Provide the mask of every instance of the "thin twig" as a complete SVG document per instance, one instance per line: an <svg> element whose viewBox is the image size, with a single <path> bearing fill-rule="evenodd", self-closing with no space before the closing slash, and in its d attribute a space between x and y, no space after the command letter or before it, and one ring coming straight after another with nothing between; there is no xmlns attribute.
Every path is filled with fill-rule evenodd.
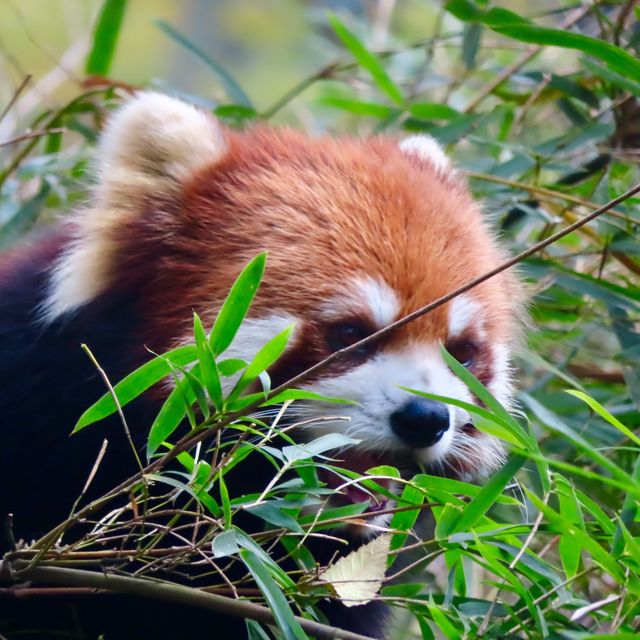
<svg viewBox="0 0 640 640"><path fill-rule="evenodd" d="M106 373L99 364L95 357L87 345L83 343L81 347L88 356L94 366L98 371L106 386L113 400L127 439L137 464L141 471L141 473L144 469L131 435L124 413L116 393Z"/></svg>
<svg viewBox="0 0 640 640"><path fill-rule="evenodd" d="M638 0L627 0L626 4L621 9L617 18L613 33L613 41L615 45L620 46L620 39L627 20Z"/></svg>
<svg viewBox="0 0 640 640"><path fill-rule="evenodd" d="M571 194L536 185L532 185L522 182L480 172L470 171L464 171L465 175L469 178L477 179L498 184L525 191L536 195L540 197L554 200L558 199L589 208L595 208L597 204L584 198ZM631 224L640 224L640 219L633 219L621 212L612 209L607 211L607 215L624 221Z"/></svg>
<svg viewBox="0 0 640 640"><path fill-rule="evenodd" d="M14 92L9 102L4 109L0 113L0 122L4 119L15 103L23 91L27 86L32 78L32 74L27 74L21 83Z"/></svg>
<svg viewBox="0 0 640 640"><path fill-rule="evenodd" d="M53 128L51 129L37 130L24 133L8 140L0 142L0 148L5 146L9 146L22 141L29 139L41 137L48 135L60 133L63 133L67 130L64 128Z"/></svg>
<svg viewBox="0 0 640 640"><path fill-rule="evenodd" d="M102 444L85 484L80 494L75 501L71 510L71 515L72 515L90 486L105 455L108 445L108 441L105 437Z"/></svg>

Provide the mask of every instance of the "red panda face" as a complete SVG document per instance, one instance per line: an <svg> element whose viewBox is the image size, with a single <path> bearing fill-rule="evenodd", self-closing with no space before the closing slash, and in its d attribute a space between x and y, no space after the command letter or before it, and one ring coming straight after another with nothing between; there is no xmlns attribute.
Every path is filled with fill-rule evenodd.
<svg viewBox="0 0 640 640"><path fill-rule="evenodd" d="M57 268L47 309L50 317L84 303L108 287L131 286L139 289L139 305L147 311L149 337L166 347L188 339L193 308L210 323L239 270L253 255L268 250L267 272L250 316L226 355L249 360L267 340L293 322L296 327L288 351L270 374L277 385L317 362L497 266L504 258L464 183L435 142L422 136L399 142L387 138L311 140L296 132L258 127L244 133L222 132L211 118L163 95L143 94L116 116L103 142L104 157L93 209L76 222L76 240ZM358 468L360 459L420 464L440 473L467 478L485 474L499 465L503 455L498 441L476 430L467 411L409 394L403 386L474 403L468 388L446 367L438 349L441 343L506 405L510 400L509 360L519 308L516 282L502 274L398 330L372 346L357 350L304 383L304 387L323 394L354 400L355 406L295 404L289 411L293 417L333 416L337 419L308 428L312 434L340 430L360 441L356 454L344 454Z"/></svg>

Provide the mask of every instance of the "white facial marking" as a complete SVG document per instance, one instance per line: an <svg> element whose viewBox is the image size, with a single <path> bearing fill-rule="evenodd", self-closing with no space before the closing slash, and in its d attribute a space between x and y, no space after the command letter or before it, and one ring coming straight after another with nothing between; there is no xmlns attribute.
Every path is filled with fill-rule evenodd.
<svg viewBox="0 0 640 640"><path fill-rule="evenodd" d="M356 278L349 288L327 302L319 311L327 320L339 320L351 315L367 314L376 326L383 327L392 322L397 318L400 308L398 297L392 288L383 280L370 277Z"/></svg>
<svg viewBox="0 0 640 640"><path fill-rule="evenodd" d="M368 306L371 316L375 324L382 327L393 322L396 318L399 312L400 307L397 295L392 288L383 281L370 278L360 280L356 283L356 287L364 297L365 301Z"/></svg>
<svg viewBox="0 0 640 640"><path fill-rule="evenodd" d="M380 353L361 365L341 375L321 379L305 387L323 395L346 398L358 402L356 406L306 406L303 411L308 418L310 410L322 416L334 415L349 418L348 422L331 422L309 427L317 434L339 430L360 441L358 449L367 449L382 453L394 451L412 455L418 463L431 465L441 472L452 471L459 476L459 467L455 469L455 458L462 460L474 470L465 476L466 480L485 475L500 465L504 456L499 440L484 434L467 434L462 427L473 420L465 410L447 404L450 418L449 428L434 446L421 448L412 448L402 442L391 430L390 416L413 397L399 386L425 391L473 403L474 399L469 390L446 366L436 346L418 344L390 353ZM510 393L505 384L502 395ZM295 404L292 409L295 414Z"/></svg>
<svg viewBox="0 0 640 640"><path fill-rule="evenodd" d="M408 155L413 155L426 162L430 163L434 168L438 174L443 174L453 169L451 162L438 142L431 136L425 134L421 134L407 138L400 143L399 147L402 152Z"/></svg>
<svg viewBox="0 0 640 640"><path fill-rule="evenodd" d="M481 304L468 295L460 295L452 300L449 309L449 337L455 337L460 336L467 329L474 325L481 338L483 333L481 329L482 321L482 309Z"/></svg>
<svg viewBox="0 0 640 640"><path fill-rule="evenodd" d="M418 346L391 353L381 353L359 366L339 376L320 379L307 387L324 395L349 398L358 402L361 406L341 407L336 409L338 415L348 415L351 420L343 426L349 436L362 441L360 446L372 450L397 450L403 447L390 430L389 416L411 398L410 394L398 386L403 386L431 392L450 397L471 401L471 396L465 385L451 373L443 361L436 347L426 346ZM416 452L423 462L435 459L445 453L450 444L451 428L435 446ZM452 408L453 422L463 424L466 419L459 410ZM318 411L325 411L324 406ZM331 425L332 431L336 425Z"/></svg>

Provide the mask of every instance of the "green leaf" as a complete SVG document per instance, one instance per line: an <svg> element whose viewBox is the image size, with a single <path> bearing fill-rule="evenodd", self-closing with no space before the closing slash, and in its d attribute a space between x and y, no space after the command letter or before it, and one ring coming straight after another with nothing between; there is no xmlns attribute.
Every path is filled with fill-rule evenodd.
<svg viewBox="0 0 640 640"><path fill-rule="evenodd" d="M221 473L217 477L219 486L225 529L228 530L232 524L232 510L228 490L224 479L224 475Z"/></svg>
<svg viewBox="0 0 640 640"><path fill-rule="evenodd" d="M613 85L629 92L638 97L640 97L640 82L635 82L624 76L599 65L587 59L582 59L582 64L593 74Z"/></svg>
<svg viewBox="0 0 640 640"><path fill-rule="evenodd" d="M477 23L465 25L462 46L462 59L467 70L471 70L475 68L476 64L477 54L479 49L483 28L481 24Z"/></svg>
<svg viewBox="0 0 640 640"><path fill-rule="evenodd" d="M266 401L262 406L269 406L286 402L298 400L309 400L317 402L323 402L335 404L348 404L350 405L357 404L355 401L326 396L311 391L296 389L287 389Z"/></svg>
<svg viewBox="0 0 640 640"><path fill-rule="evenodd" d="M445 5L445 10L449 12L457 18L462 21L480 20L483 14L479 7L475 3L470 0L449 0Z"/></svg>
<svg viewBox="0 0 640 640"><path fill-rule="evenodd" d="M623 533L626 544L627 549L629 553L634 560L636 565L640 565L640 545L637 537L633 536L625 525L621 521L619 525Z"/></svg>
<svg viewBox="0 0 640 640"><path fill-rule="evenodd" d="M464 508L456 520L452 524L449 533L454 533L468 530L477 524L482 517L494 504L503 492L505 488L524 463L526 457L515 455L496 473L493 475L489 481L481 490Z"/></svg>
<svg viewBox="0 0 640 640"><path fill-rule="evenodd" d="M633 496L630 491L625 496L622 508L620 512L620 517L612 543L612 553L617 557L622 553L624 548L622 536L624 530L630 528L633 524L637 516L639 503L638 498ZM640 488L640 456L636 456L632 474L632 478L636 489Z"/></svg>
<svg viewBox="0 0 640 640"><path fill-rule="evenodd" d="M218 314L209 338L209 342L215 357L223 353L231 344L247 313L257 292L265 270L267 254L265 252L252 259L235 281Z"/></svg>
<svg viewBox="0 0 640 640"><path fill-rule="evenodd" d="M440 494L458 494L463 496L474 497L478 495L483 487L458 480L425 474L417 474L410 482L424 490L427 494L435 499L440 500ZM498 501L502 504L518 506L521 502L510 496L501 496Z"/></svg>
<svg viewBox="0 0 640 640"><path fill-rule="evenodd" d="M165 474L149 474L145 476L148 480L170 486L187 493L197 500L203 503L215 518L220 516L220 511L215 501L202 500L202 492L199 493L187 484ZM210 498L210 496L205 497Z"/></svg>
<svg viewBox="0 0 640 640"><path fill-rule="evenodd" d="M496 32L516 40L533 44L554 46L582 51L603 61L613 70L636 81L640 80L640 62L636 57L624 50L606 41L570 31L541 27L523 20L515 14L507 10L495 8L489 11L483 20L485 25Z"/></svg>
<svg viewBox="0 0 640 640"><path fill-rule="evenodd" d="M281 527L297 533L303 533L303 529L293 517L287 513L278 505L273 504L267 501L256 506L249 508L248 512L277 527Z"/></svg>
<svg viewBox="0 0 640 640"><path fill-rule="evenodd" d="M292 324L266 343L258 352L254 358L249 364L236 384L228 399L230 403L237 399L239 395L247 386L258 378L260 374L277 361L284 352L295 326Z"/></svg>
<svg viewBox="0 0 640 640"><path fill-rule="evenodd" d="M601 453L582 436L566 424L557 416L528 394L523 393L519 395L524 402L535 414L539 421L547 427L561 434L576 447L582 451L605 469L607 469L615 479L629 487L638 488L633 481L630 475L611 460Z"/></svg>
<svg viewBox="0 0 640 640"><path fill-rule="evenodd" d="M498 33L516 40L533 44L553 46L581 51L602 60L612 69L623 76L630 77L636 82L640 80L640 61L632 54L604 40L565 30L541 27L506 9L493 8L485 12L467 0L453 0L446 3L445 9L463 21L477 21Z"/></svg>
<svg viewBox="0 0 640 640"><path fill-rule="evenodd" d="M390 530L402 531L409 531L415 524L422 510L419 507L414 510L410 510L398 512L394 514L389 525ZM420 507L424 502L426 495L422 490L412 484L408 484L404 486L399 503L403 506L411 504ZM403 546L408 536L408 533L395 533L392 538L390 548L393 551ZM398 557L398 554L388 556L388 566L392 565Z"/></svg>
<svg viewBox="0 0 640 640"><path fill-rule="evenodd" d="M220 81L230 99L236 104L254 110L251 101L241 87L228 71L217 62L213 58L192 42L185 36L168 23L162 20L156 20L155 24L170 38L192 53L214 72Z"/></svg>
<svg viewBox="0 0 640 640"><path fill-rule="evenodd" d="M534 504L545 516L549 522L555 529L572 537L575 543L579 545L589 552L594 561L598 563L603 568L620 584L625 582L624 574L621 567L612 556L603 549L596 540L593 539L578 527L567 520L562 514L555 512L552 508L545 504L531 491L525 485L523 488L529 498Z"/></svg>
<svg viewBox="0 0 640 640"><path fill-rule="evenodd" d="M398 113L398 110L383 104L372 102L366 102L358 100L338 97L329 96L322 99L321 104L338 108L344 111L355 114L359 116L364 116L375 117L381 119L389 118Z"/></svg>
<svg viewBox="0 0 640 640"><path fill-rule="evenodd" d="M449 120L457 118L461 115L458 111L453 108L443 104L437 103L413 103L409 109L410 114L416 118L427 120Z"/></svg>
<svg viewBox="0 0 640 640"><path fill-rule="evenodd" d="M280 567L263 547L253 540L253 538L241 530L236 528L236 538L239 546L248 551L253 557L257 558L282 589L289 590L295 590L296 584L290 576Z"/></svg>
<svg viewBox="0 0 640 640"><path fill-rule="evenodd" d="M444 634L449 640L459 640L462 638L462 634L460 633L458 625L447 617L445 608L439 608L434 602L432 597L430 597L426 604L433 620Z"/></svg>
<svg viewBox="0 0 640 640"><path fill-rule="evenodd" d="M229 556L236 553L241 549L238 545L235 528L231 528L216 535L212 542L212 552L214 557L217 558Z"/></svg>
<svg viewBox="0 0 640 640"><path fill-rule="evenodd" d="M598 524L607 535L612 535L615 531L615 527L610 516L606 513L604 511L597 502L579 490L574 488L574 492L579 501L581 506L590 514L592 515Z"/></svg>
<svg viewBox="0 0 640 640"><path fill-rule="evenodd" d="M220 375L226 377L230 377L234 375L244 369L248 364L247 362L241 359L237 358L230 358L217 362L218 371Z"/></svg>
<svg viewBox="0 0 640 640"><path fill-rule="evenodd" d="M640 437L639 437L629 429L597 401L582 391L572 390L566 390L566 393L578 398L584 402L596 413L606 420L610 424L620 431L623 435L640 447Z"/></svg>
<svg viewBox="0 0 640 640"><path fill-rule="evenodd" d="M450 538L450 533L458 519L463 507L449 502L442 507L433 507L432 512L434 516L436 523L435 531L434 532L436 540L443 541L448 541Z"/></svg>
<svg viewBox="0 0 640 640"><path fill-rule="evenodd" d="M188 386L193 395L198 406L205 419L209 417L210 411L204 387L200 381L192 372L180 367L175 367L184 377L180 380L175 374L173 378L177 380L177 387L181 389L183 393L183 399L185 402L185 408L190 420L191 427L195 429L196 423L195 415L191 409L193 404L189 399L191 394L185 394L185 387Z"/></svg>
<svg viewBox="0 0 640 640"><path fill-rule="evenodd" d="M373 467L366 470L366 474L374 476L387 476L390 478L400 479L401 475L397 468L393 466L389 465L380 465Z"/></svg>
<svg viewBox="0 0 640 640"><path fill-rule="evenodd" d="M440 345L440 351L441 355L445 362L457 377L461 379L478 400L488 407L495 416L499 417L504 424L508 424L513 428L515 432L524 433L516 421L508 412L493 396L485 386L465 367L449 354L444 345ZM530 440L527 435L526 440Z"/></svg>
<svg viewBox="0 0 640 640"><path fill-rule="evenodd" d="M538 453L516 449L515 452L525 456L539 463L543 462L547 466L556 468L568 473L574 474L588 479L596 483L604 484L633 494L636 498L640 498L640 488L637 483L631 483L630 476L620 469L616 474L620 479L604 475L599 471L592 471L584 465L576 465L568 463L542 455Z"/></svg>
<svg viewBox="0 0 640 640"><path fill-rule="evenodd" d="M556 367L551 363L546 360L539 354L534 351L527 349L519 350L518 356L522 359L538 368L544 369L552 373L559 378L574 387L581 390L584 389L578 380L566 372ZM566 313L564 309L562 313Z"/></svg>
<svg viewBox="0 0 640 640"><path fill-rule="evenodd" d="M267 633L257 621L248 619L245 619L245 623L247 628L247 640L271 640L272 636Z"/></svg>
<svg viewBox="0 0 640 640"><path fill-rule="evenodd" d="M160 446L178 427L182 421L189 412L190 408L197 399L192 385L176 378L176 385L163 404L150 429L146 453L149 459ZM196 365L190 372L193 376L200 365ZM190 422L195 422L192 417Z"/></svg>
<svg viewBox="0 0 640 640"><path fill-rule="evenodd" d="M283 447L282 452L283 456L289 463L318 456L327 451L351 445L357 444L359 441L340 433L328 433L308 443L298 444Z"/></svg>
<svg viewBox="0 0 640 640"><path fill-rule="evenodd" d="M378 58L367 49L357 36L350 31L335 15L329 15L329 21L336 34L353 55L359 65L369 73L377 86L382 91L393 101L398 104L402 105L404 101L402 94L398 88L393 82L381 64Z"/></svg>
<svg viewBox="0 0 640 640"><path fill-rule="evenodd" d="M197 358L197 348L191 344L173 349L162 356L158 356L135 370L114 386L114 391L121 407L129 403L172 372L171 365L184 366L193 363ZM81 415L72 433L74 433L89 425L105 418L117 411L117 407L111 393L106 393Z"/></svg>
<svg viewBox="0 0 640 640"><path fill-rule="evenodd" d="M559 512L570 522L584 530L584 525L578 500L571 484L562 476L556 474L555 479L557 491L559 508ZM562 565L567 578L572 578L577 574L581 557L581 547L577 544L572 536L565 534L560 537L558 548Z"/></svg>
<svg viewBox="0 0 640 640"><path fill-rule="evenodd" d="M257 112L253 108L237 104L233 104L229 105L221 105L216 108L214 112L219 117L234 122L239 122L241 123L250 120L256 119L258 116Z"/></svg>
<svg viewBox="0 0 640 640"><path fill-rule="evenodd" d="M223 396L219 373L213 352L209 344L201 321L198 315L194 311L194 333L202 377L210 399L216 411L220 411L223 404Z"/></svg>
<svg viewBox="0 0 640 640"><path fill-rule="evenodd" d="M89 75L107 76L111 67L125 12L128 4L127 0L104 0L94 31L92 47L85 66L85 72Z"/></svg>
<svg viewBox="0 0 640 640"><path fill-rule="evenodd" d="M293 613L284 595L259 558L246 549L240 550L240 556L249 570L266 601L284 638L288 640L308 640L306 635L295 618Z"/></svg>

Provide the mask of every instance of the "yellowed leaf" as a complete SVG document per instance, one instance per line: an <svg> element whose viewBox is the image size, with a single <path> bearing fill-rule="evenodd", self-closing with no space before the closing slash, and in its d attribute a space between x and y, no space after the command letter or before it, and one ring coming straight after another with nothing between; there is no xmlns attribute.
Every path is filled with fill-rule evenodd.
<svg viewBox="0 0 640 640"><path fill-rule="evenodd" d="M384 533L346 556L339 559L320 574L319 578L331 585L345 606L349 607L367 604L378 594L384 577L387 557L390 549L391 535Z"/></svg>

